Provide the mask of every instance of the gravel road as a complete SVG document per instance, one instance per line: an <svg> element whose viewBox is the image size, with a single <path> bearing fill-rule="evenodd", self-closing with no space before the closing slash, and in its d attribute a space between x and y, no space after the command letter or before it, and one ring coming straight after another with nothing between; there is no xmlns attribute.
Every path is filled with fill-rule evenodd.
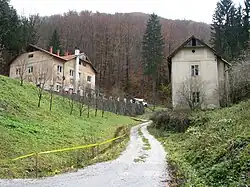
<svg viewBox="0 0 250 187"><path fill-rule="evenodd" d="M101 187L165 187L169 185L165 182L170 179L166 167L165 156L166 154L162 145L152 136L147 132L147 127L151 122L147 122L132 128L131 133L130 141L127 149L123 152L119 158L113 161L100 163L90 166L73 173L62 174L57 176L40 179L26 179L4 180L0 180L0 186L3 187ZM138 130L141 129L143 136L147 139L150 146L144 142Z"/></svg>

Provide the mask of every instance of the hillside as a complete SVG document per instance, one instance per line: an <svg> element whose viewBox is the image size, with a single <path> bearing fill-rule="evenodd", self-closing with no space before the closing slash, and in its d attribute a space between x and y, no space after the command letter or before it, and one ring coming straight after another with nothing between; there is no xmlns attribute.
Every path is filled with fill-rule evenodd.
<svg viewBox="0 0 250 187"><path fill-rule="evenodd" d="M128 117L120 116L110 113L106 113L102 119L100 111L97 117L94 117L94 111L92 110L88 119L86 112L79 118L79 109L75 103L73 114L69 116L70 110L69 100L55 95L54 99L52 111L49 111L49 93L45 94L42 100L41 108L37 108L37 103L38 99L37 94L36 87L27 84L20 86L18 81L2 76L0 76L0 151L0 161L35 152L87 144L104 140L115 137L115 133L121 134L122 132L117 131L118 127L136 124L133 120ZM44 175L52 175L55 171L59 172L67 170L72 167L75 167L75 162L76 152L60 153L42 156L40 166L40 173ZM34 177L34 161L32 157L15 162L8 163L7 165L0 165L0 178L5 177ZM112 155L107 155L102 158L104 160L116 157L124 147L124 144L114 148L115 150ZM81 152L85 157L82 167L92 162L96 162L88 158L89 154L86 152Z"/></svg>
<svg viewBox="0 0 250 187"><path fill-rule="evenodd" d="M250 184L249 178L250 164L250 127L249 123L250 119L250 100L228 108L218 109L213 111L199 112L194 112L191 117L191 125L185 133L180 133L168 132L154 129L150 129L164 145L168 153L167 157L171 165L177 181L180 186L245 186Z"/></svg>

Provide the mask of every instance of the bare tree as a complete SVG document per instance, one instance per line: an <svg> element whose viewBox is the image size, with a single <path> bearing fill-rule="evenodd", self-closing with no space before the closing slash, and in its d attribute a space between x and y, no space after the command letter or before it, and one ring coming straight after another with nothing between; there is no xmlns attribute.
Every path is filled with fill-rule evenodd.
<svg viewBox="0 0 250 187"><path fill-rule="evenodd" d="M204 86L204 82L196 78L188 78L187 80L182 83L177 91L178 97L180 104L184 106L188 106L191 110L198 108L200 108L203 103L204 103L205 97Z"/></svg>
<svg viewBox="0 0 250 187"><path fill-rule="evenodd" d="M23 84L27 70L28 70L27 63L26 59L19 59L16 66L16 73L19 77L20 81L20 86L23 86Z"/></svg>
<svg viewBox="0 0 250 187"><path fill-rule="evenodd" d="M235 103L241 100L246 98L250 98L250 73L249 75L250 69L250 50L245 52L244 57L242 60L236 63L235 64L230 71L230 97L232 102Z"/></svg>
<svg viewBox="0 0 250 187"><path fill-rule="evenodd" d="M50 65L45 61L41 61L39 62L33 66L33 72L32 74L37 87L38 101L38 107L40 107L41 103L42 96L46 85L51 78L51 74L53 70L52 69Z"/></svg>
<svg viewBox="0 0 250 187"><path fill-rule="evenodd" d="M57 79L57 75L56 77L55 71L52 70L52 75L50 83L50 112L52 110L53 96L53 94L55 90L55 86Z"/></svg>

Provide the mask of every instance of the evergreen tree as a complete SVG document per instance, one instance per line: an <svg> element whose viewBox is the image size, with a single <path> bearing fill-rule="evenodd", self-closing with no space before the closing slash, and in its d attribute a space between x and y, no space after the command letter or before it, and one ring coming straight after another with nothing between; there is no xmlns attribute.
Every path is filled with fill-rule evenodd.
<svg viewBox="0 0 250 187"><path fill-rule="evenodd" d="M239 56L241 51L243 47L244 40L243 35L243 28L242 11L242 7L235 8L234 4L233 4L232 0L220 0L217 4L217 5L213 19L211 38L211 42L215 49L225 58L229 60L235 59Z"/></svg>
<svg viewBox="0 0 250 187"><path fill-rule="evenodd" d="M1 47L10 50L12 50L13 46L14 46L13 41L13 35L14 37L18 29L19 21L18 16L15 9L12 8L9 4L9 0L0 0L0 44L3 46Z"/></svg>
<svg viewBox="0 0 250 187"><path fill-rule="evenodd" d="M155 96L156 88L156 82L158 70L160 66L163 61L164 55L163 57L164 43L164 39L161 30L161 26L159 18L156 14L151 14L146 26L146 30L143 37L142 52L143 59L144 75L147 75L153 79L153 99L155 100L156 94Z"/></svg>
<svg viewBox="0 0 250 187"><path fill-rule="evenodd" d="M59 51L62 52L61 49L61 45L60 38L59 34L56 29L53 31L53 33L49 41L49 47L53 47L53 53L57 53L57 50L61 50Z"/></svg>
<svg viewBox="0 0 250 187"><path fill-rule="evenodd" d="M244 48L247 48L248 46L248 42L250 38L249 36L250 22L249 24L250 20L250 2L249 0L245 0L244 3L245 7L244 8L243 23L243 36L244 44Z"/></svg>

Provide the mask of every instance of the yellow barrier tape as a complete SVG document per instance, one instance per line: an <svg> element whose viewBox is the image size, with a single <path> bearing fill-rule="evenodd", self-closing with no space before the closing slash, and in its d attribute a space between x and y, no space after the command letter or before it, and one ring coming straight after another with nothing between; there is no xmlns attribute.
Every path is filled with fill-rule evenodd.
<svg viewBox="0 0 250 187"><path fill-rule="evenodd" d="M12 161L14 161L25 158L30 157L36 154L34 153L33 153L26 155L22 156L12 159Z"/></svg>
<svg viewBox="0 0 250 187"><path fill-rule="evenodd" d="M91 144L87 145L78 146L74 147L66 148L53 150L40 152L38 153L33 153L22 156L12 159L11 160L11 161L15 161L21 159L33 156L36 154L46 154L60 152L75 150L79 149L83 149L91 147L93 147L109 143L116 140L121 138L127 135L125 133L124 135L104 141L100 143Z"/></svg>
<svg viewBox="0 0 250 187"><path fill-rule="evenodd" d="M47 154L51 153L62 152L67 151L80 149L92 147L99 145L96 143L97 144L92 144L81 146L74 147L68 148L59 149L55 150L41 152L37 153L39 154Z"/></svg>

